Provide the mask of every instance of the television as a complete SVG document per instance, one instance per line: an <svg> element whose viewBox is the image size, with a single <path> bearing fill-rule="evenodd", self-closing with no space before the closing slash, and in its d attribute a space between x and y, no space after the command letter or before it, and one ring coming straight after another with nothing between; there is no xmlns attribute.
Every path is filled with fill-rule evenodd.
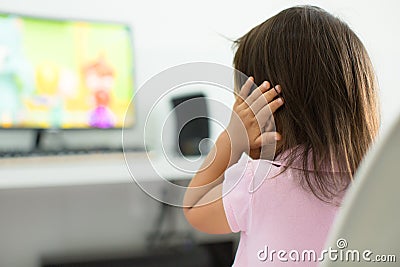
<svg viewBox="0 0 400 267"><path fill-rule="evenodd" d="M130 102L134 94L132 36L128 25L121 23L101 22L44 18L6 13L0 13L0 128L61 129L119 128L132 126L134 122L134 110Z"/></svg>

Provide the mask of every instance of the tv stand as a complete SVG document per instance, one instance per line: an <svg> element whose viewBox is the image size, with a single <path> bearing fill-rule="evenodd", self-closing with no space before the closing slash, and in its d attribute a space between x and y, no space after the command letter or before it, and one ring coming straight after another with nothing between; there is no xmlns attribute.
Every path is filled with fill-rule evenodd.
<svg viewBox="0 0 400 267"><path fill-rule="evenodd" d="M35 137L33 146L31 151L34 152L42 151L41 150L41 142L44 130L42 129L36 129L35 132Z"/></svg>
<svg viewBox="0 0 400 267"><path fill-rule="evenodd" d="M47 152L55 152L60 153L65 150L65 149L62 136L62 130L54 129L35 129L34 132L34 141L29 153L36 154L47 154Z"/></svg>

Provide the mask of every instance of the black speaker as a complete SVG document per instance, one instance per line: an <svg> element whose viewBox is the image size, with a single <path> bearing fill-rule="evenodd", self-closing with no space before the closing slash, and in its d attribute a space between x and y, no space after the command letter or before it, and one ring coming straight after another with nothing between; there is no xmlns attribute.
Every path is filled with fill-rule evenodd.
<svg viewBox="0 0 400 267"><path fill-rule="evenodd" d="M178 152L185 156L198 155L209 152L208 142L201 142L201 140L210 137L209 122L209 117L206 98L204 94L196 94L186 95L173 98L172 102L176 119L177 144Z"/></svg>

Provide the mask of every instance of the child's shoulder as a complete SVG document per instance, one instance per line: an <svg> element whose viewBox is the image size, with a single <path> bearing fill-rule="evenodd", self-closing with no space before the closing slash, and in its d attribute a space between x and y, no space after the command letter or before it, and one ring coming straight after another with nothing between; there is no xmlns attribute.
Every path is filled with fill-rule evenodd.
<svg viewBox="0 0 400 267"><path fill-rule="evenodd" d="M222 196L225 213L229 224L233 232L243 231L247 231L250 221L250 216L252 208L252 202L256 197L256 195L265 196L269 194L263 194L265 190L273 192L276 186L274 184L277 179L281 180L280 174L282 167L272 161L264 160L255 160L244 154L238 162L225 171ZM268 195L276 195L275 193Z"/></svg>
<svg viewBox="0 0 400 267"><path fill-rule="evenodd" d="M232 188L238 186L250 192L257 190L266 180L274 178L279 178L283 173L283 165L278 161L273 161L262 159L252 159L244 153L238 162L230 167L224 174L225 178L225 188Z"/></svg>

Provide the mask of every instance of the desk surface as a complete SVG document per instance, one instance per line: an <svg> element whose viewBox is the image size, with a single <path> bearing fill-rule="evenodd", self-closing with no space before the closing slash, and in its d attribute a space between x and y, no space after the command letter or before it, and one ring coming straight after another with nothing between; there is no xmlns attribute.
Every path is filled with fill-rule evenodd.
<svg viewBox="0 0 400 267"><path fill-rule="evenodd" d="M0 188L19 188L70 185L116 183L130 183L134 181L154 181L163 179L172 180L190 179L193 175L193 172L201 166L202 158L193 159L177 158L172 159L173 164L164 158L149 153L141 152L125 153L115 153L80 155L71 155L48 157L40 157L6 158L0 159Z"/></svg>
<svg viewBox="0 0 400 267"><path fill-rule="evenodd" d="M0 266L41 266L41 260L47 256L72 257L107 257L137 250L143 250L150 234L154 233L155 221L159 219L160 202L156 199L163 199L181 204L183 198L182 191L170 191L164 183L152 182L160 179L145 154L133 153L127 155L127 160L131 162L134 175L141 182L145 180L146 192L135 184L129 172L122 152L112 154L100 154L48 157L16 158L0 159L0 212L5 215L0 222ZM154 164L164 177L175 180L191 178L191 174L180 171L164 160L154 157ZM185 234L189 228L180 209L173 208L171 215L162 228L167 231L175 229ZM175 163L189 162L182 158L178 158ZM194 163L192 167L200 163Z"/></svg>

